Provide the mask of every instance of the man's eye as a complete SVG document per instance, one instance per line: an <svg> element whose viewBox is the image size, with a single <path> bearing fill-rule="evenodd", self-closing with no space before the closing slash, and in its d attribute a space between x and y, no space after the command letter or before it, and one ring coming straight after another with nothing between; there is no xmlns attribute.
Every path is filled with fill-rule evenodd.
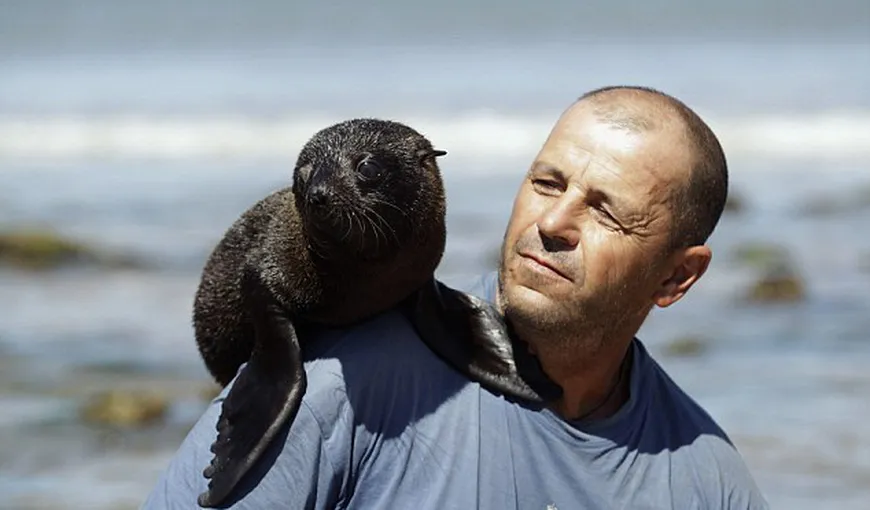
<svg viewBox="0 0 870 510"><path fill-rule="evenodd" d="M612 221L615 221L615 219L611 213L604 208L599 206L596 209L605 216Z"/></svg>
<svg viewBox="0 0 870 510"><path fill-rule="evenodd" d="M616 219L606 209L600 205L593 205L591 208L595 213L598 217L612 223L617 223Z"/></svg>
<svg viewBox="0 0 870 510"><path fill-rule="evenodd" d="M550 191L555 191L559 189L558 184L554 181L542 179L534 179L532 182L535 188Z"/></svg>

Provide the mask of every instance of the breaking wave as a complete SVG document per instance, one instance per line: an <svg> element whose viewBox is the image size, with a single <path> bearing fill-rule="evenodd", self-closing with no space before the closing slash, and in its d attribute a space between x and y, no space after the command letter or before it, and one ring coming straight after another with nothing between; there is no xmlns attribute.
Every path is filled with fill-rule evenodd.
<svg viewBox="0 0 870 510"><path fill-rule="evenodd" d="M146 158L169 159L211 158L294 158L303 144L314 132L341 119L327 116L289 116L271 119L237 116L165 117L121 115L112 117L38 116L0 116L0 158L13 158L63 160L87 158ZM816 157L834 158L870 155L870 112L796 115L779 115L710 119L710 125L719 136L728 155L754 154L788 158ZM537 151L555 119L551 117L517 116L489 113L468 113L441 117L412 115L393 117L422 131L437 145L459 158L529 157Z"/></svg>

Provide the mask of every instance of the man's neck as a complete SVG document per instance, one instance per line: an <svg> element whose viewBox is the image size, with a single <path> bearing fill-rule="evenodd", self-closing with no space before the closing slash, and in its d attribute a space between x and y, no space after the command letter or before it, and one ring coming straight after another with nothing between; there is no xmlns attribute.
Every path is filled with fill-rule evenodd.
<svg viewBox="0 0 870 510"><path fill-rule="evenodd" d="M549 343L531 343L533 351L547 376L561 387L563 391L562 398L552 406L554 411L564 418L570 420L603 419L615 413L629 398L630 352L634 334L610 332L606 338L590 339L584 344L577 341L577 345L597 345L599 348L581 349L572 356L566 356L565 349L550 349L533 346L553 345Z"/></svg>
<svg viewBox="0 0 870 510"><path fill-rule="evenodd" d="M631 349L634 338L649 310L634 316L627 315L622 328L603 327L596 328L586 323L587 338L572 338L562 342L555 342L549 333L538 331L525 331L521 324L512 323L515 333L524 340L538 360L547 377L562 388L562 398L552 405L553 410L566 420L599 420L610 416L620 409L630 396ZM495 304L501 313L505 313L503 297L496 288ZM569 344L579 346L567 355L564 346ZM562 347L547 348L547 346L557 346L561 343Z"/></svg>

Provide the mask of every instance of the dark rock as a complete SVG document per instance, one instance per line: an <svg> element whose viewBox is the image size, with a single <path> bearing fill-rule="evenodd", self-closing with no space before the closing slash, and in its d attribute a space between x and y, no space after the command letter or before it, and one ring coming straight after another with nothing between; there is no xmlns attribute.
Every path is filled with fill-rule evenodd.
<svg viewBox="0 0 870 510"><path fill-rule="evenodd" d="M748 301L757 303L768 302L794 302L804 300L806 292L805 285L788 250L780 244L764 243L745 244L736 248L732 254L734 260L738 265L747 266L758 272L759 276L745 296Z"/></svg>
<svg viewBox="0 0 870 510"><path fill-rule="evenodd" d="M748 243L737 247L732 253L732 257L737 264L763 269L780 266L791 263L789 253L787 249L781 245L769 243Z"/></svg>
<svg viewBox="0 0 870 510"><path fill-rule="evenodd" d="M692 357L701 355L708 349L708 340L695 336L686 336L675 339L664 346L664 353L669 356L674 357Z"/></svg>
<svg viewBox="0 0 870 510"><path fill-rule="evenodd" d="M806 296L805 284L794 268L788 265L779 265L767 269L750 289L747 297L750 302L761 303L790 303L802 301Z"/></svg>
<svg viewBox="0 0 870 510"><path fill-rule="evenodd" d="M165 419L169 406L169 400L162 394L140 390L110 390L93 395L81 408L80 417L84 422L93 425L99 425L119 427L141 427L161 423Z"/></svg>
<svg viewBox="0 0 870 510"><path fill-rule="evenodd" d="M736 213L741 212L745 210L746 206L744 199L740 195L733 192L729 192L724 207L724 212L729 213Z"/></svg>
<svg viewBox="0 0 870 510"><path fill-rule="evenodd" d="M142 269L146 267L143 261L127 254L111 253L62 236L50 230L42 229L16 229L0 233L0 265L26 270L47 270L68 267L92 266L113 269Z"/></svg>

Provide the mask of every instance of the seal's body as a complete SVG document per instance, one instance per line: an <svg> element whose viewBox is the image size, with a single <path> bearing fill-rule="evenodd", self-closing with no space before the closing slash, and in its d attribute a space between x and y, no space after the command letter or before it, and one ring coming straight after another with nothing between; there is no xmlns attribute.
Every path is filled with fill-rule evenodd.
<svg viewBox="0 0 870 510"><path fill-rule="evenodd" d="M445 154L415 130L400 123L373 119L352 119L321 130L302 148L295 167L292 187L276 191L250 208L231 227L206 262L194 305L194 326L198 347L209 371L224 386L237 377L222 404L217 439L211 448L215 456L203 475L210 479L209 490L198 498L201 506L219 505L258 458L279 429L294 418L306 389L299 327L307 323L347 325L402 304L423 340L455 368L496 390L534 400L539 396L518 376L510 342L500 316L486 304L441 285L433 275L445 249L445 196L436 158Z"/></svg>
<svg viewBox="0 0 870 510"><path fill-rule="evenodd" d="M247 265L281 306L298 321L302 320L333 325L346 325L392 307L431 277L443 254L445 243L445 202L442 180L434 158L445 153L433 149L429 141L412 129L398 123L359 118L338 124L317 133L299 154L292 187L272 193L243 214L221 240L206 263L194 304L194 323L197 342L208 369L221 385L229 384L240 365L249 359L253 345L253 323L243 302L242 278Z"/></svg>
<svg viewBox="0 0 870 510"><path fill-rule="evenodd" d="M224 387L235 377L241 364L247 363L223 403L218 437L212 449L216 456L204 474L211 479L209 491L200 497L201 506L213 506L223 499L260 454L282 424L296 415L306 384L296 326L308 322L345 326L396 305L430 279L442 256L445 243L445 205L443 185L435 158L446 153L434 149L428 139L401 123L371 119L353 119L321 130L304 146L297 160L292 187L272 193L243 214L232 226L207 260L195 299L193 319L197 345L209 371Z"/></svg>

